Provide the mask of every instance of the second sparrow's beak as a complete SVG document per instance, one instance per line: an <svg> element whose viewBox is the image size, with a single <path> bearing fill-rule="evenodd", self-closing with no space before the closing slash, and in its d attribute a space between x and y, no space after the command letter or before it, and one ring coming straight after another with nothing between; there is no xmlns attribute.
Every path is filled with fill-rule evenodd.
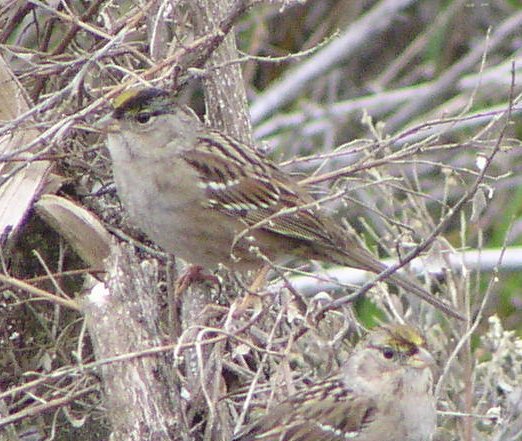
<svg viewBox="0 0 522 441"><path fill-rule="evenodd" d="M430 352L423 348L419 348L419 352L410 358L410 365L415 368L422 369L433 366L436 364L434 359Z"/></svg>
<svg viewBox="0 0 522 441"><path fill-rule="evenodd" d="M112 117L112 114L109 114L99 120L92 126L102 133L106 134L118 132L120 131L120 126L118 121Z"/></svg>

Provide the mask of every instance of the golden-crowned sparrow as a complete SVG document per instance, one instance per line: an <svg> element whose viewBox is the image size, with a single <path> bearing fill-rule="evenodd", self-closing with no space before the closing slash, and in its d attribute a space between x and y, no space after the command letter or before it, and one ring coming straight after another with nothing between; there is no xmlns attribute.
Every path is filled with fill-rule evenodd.
<svg viewBox="0 0 522 441"><path fill-rule="evenodd" d="M128 90L115 100L113 113L103 124L108 135L108 148L111 155L115 182L120 197L131 218L149 237L166 251L174 254L191 263L210 269L221 263L233 269L243 270L260 267L260 253L275 262L294 256L325 261L378 273L387 268L369 252L360 246L351 234L339 227L330 219L321 213L317 203L303 186L253 149L220 131L205 126L190 109L176 104L168 92L153 88ZM449 314L461 318L454 310L403 275L395 273L389 278L396 284Z"/></svg>
<svg viewBox="0 0 522 441"><path fill-rule="evenodd" d="M424 337L414 328L407 325L387 325L372 332L359 344L338 373L320 382L301 390L275 406L265 415L234 437L234 441L347 441L429 441L435 429L436 422L435 399L432 392L432 367L434 360L424 346Z"/></svg>

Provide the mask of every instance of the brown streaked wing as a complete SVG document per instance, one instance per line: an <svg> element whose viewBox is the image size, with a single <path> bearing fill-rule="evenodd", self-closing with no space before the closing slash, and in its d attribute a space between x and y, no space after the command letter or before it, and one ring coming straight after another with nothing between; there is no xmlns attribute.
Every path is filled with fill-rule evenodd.
<svg viewBox="0 0 522 441"><path fill-rule="evenodd" d="M225 158L217 152L193 150L184 153L184 158L199 174L212 208L220 210L229 215L237 217L243 217L249 212L278 205L280 195L277 187L273 185L269 176L248 170L249 166Z"/></svg>
<svg viewBox="0 0 522 441"><path fill-rule="evenodd" d="M304 206L308 206L313 203L313 198L309 195L305 198L293 191L292 185L287 182L283 182L279 180L274 180L280 192L280 198L277 205L272 206L256 211L246 213L245 218L248 225L255 225L271 216L271 221L263 224L263 228L272 232L297 239L315 242L319 241L326 246L333 246L337 240L327 234L331 229L326 226L323 219L319 216L313 207L304 208Z"/></svg>
<svg viewBox="0 0 522 441"><path fill-rule="evenodd" d="M320 241L328 245L333 245L336 240L324 233L329 230L313 208L297 209L302 206L313 203L313 198L308 194L296 189L296 185L285 177L277 167L246 146L238 147L238 143L226 137L231 149L223 149L219 142L211 138L200 138L200 147L196 150L184 152L184 158L188 164L197 170L204 184L209 201L209 207L241 219L250 227L261 222L260 228L275 233L301 240ZM266 218L274 216L270 222L262 223ZM285 214L284 210L293 210Z"/></svg>
<svg viewBox="0 0 522 441"><path fill-rule="evenodd" d="M376 411L376 405L374 400L355 395L353 391L345 386L339 381L320 383L291 397L275 407L267 414L234 439L238 441L307 441L311 440L332 441L346 440L346 434L352 434L353 439L357 439L356 434L360 432L374 420Z"/></svg>

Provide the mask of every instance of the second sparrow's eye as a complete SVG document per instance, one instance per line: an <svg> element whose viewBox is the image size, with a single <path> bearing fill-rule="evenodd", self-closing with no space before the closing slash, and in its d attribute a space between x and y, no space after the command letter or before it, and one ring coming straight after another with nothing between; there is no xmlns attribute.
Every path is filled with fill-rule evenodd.
<svg viewBox="0 0 522 441"><path fill-rule="evenodd" d="M387 359L391 359L394 357L395 353L395 351L390 347L383 347L382 350L383 357Z"/></svg>
<svg viewBox="0 0 522 441"><path fill-rule="evenodd" d="M141 112L136 115L136 121L141 124L146 124L151 120L152 116L153 115L149 112Z"/></svg>

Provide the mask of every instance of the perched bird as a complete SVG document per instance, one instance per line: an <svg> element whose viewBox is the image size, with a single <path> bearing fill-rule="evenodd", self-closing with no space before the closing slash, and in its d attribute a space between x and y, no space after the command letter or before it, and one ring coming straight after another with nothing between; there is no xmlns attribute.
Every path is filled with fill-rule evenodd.
<svg viewBox="0 0 522 441"><path fill-rule="evenodd" d="M221 264L236 270L242 271L261 267L261 254L275 263L296 256L324 261L378 273L387 267L360 245L350 233L338 226L328 217L321 213L317 203L306 188L251 147L219 131L205 126L190 109L177 104L167 92L153 87L126 91L114 101L114 112L101 124L108 135L107 145L111 155L114 177L119 196L131 219L159 246L192 264L211 269ZM462 318L456 311L403 275L394 273L389 280L452 316Z"/></svg>
<svg viewBox="0 0 522 441"><path fill-rule="evenodd" d="M398 441L429 441L436 428L435 399L432 392L432 368L435 360L426 349L423 336L413 327L406 325L387 325L371 332L356 348L339 372L325 380L301 390L275 406L265 415L234 437L234 441Z"/></svg>

